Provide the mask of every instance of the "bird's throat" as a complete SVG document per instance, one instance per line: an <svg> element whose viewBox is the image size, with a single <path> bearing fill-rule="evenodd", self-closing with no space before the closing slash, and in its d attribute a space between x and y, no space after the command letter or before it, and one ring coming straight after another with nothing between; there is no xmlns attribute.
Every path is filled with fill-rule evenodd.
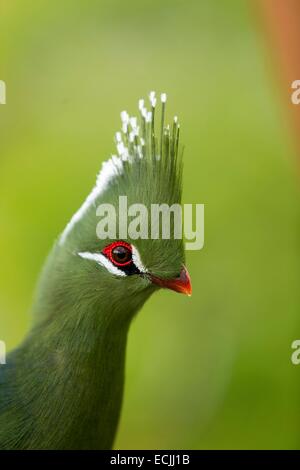
<svg viewBox="0 0 300 470"><path fill-rule="evenodd" d="M123 393L126 343L129 321L117 324L114 320L110 322L99 312L91 311L86 307L84 312L64 312L65 316L51 321L39 323L35 326L21 347L15 351L7 360L12 370L23 371L11 379L15 384L16 394L11 397L11 406L19 412L24 430L24 439L20 444L20 448L27 449L108 449L112 447L118 423ZM50 430L45 434L44 429Z"/></svg>

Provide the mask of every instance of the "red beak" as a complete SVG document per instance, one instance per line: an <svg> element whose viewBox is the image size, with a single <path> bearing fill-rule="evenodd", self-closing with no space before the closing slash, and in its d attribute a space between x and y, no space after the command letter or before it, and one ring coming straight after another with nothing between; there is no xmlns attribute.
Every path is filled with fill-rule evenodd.
<svg viewBox="0 0 300 470"><path fill-rule="evenodd" d="M180 273L179 277L174 279L162 279L151 275L151 281L155 284L162 288L165 288L173 290L177 292L185 294L189 296L191 296L192 292L191 280L188 272L186 268L183 266Z"/></svg>

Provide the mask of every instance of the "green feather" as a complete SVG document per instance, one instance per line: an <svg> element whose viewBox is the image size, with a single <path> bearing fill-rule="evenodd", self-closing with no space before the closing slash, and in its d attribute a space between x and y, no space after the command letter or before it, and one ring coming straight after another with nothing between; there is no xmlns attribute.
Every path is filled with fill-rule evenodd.
<svg viewBox="0 0 300 470"><path fill-rule="evenodd" d="M178 143L179 137L179 127L175 121L171 129L164 126L165 109L163 104L159 140L155 136L154 105L151 118L141 105L141 137L135 135L136 124L132 126L123 120L123 142L128 151L121 148L120 157L115 157L107 164L112 176L104 181L105 165L98 179L98 184L79 213L74 217L62 236L55 245L45 265L38 286L33 309L33 324L30 332L21 345L7 356L7 365L0 367L0 449L108 449L112 447L116 431L122 402L126 340L131 320L147 299L157 288L148 278L136 275L121 277L112 275L101 265L79 257L78 253L88 251L93 253L100 252L109 242L97 239L95 232L97 220L95 207L104 202L117 206L119 195L128 196L128 205L138 202L149 208L154 203L180 203L182 166ZM184 261L183 240L126 240L130 243L134 243L140 253L143 263L151 273L157 276L168 278L177 276Z"/></svg>

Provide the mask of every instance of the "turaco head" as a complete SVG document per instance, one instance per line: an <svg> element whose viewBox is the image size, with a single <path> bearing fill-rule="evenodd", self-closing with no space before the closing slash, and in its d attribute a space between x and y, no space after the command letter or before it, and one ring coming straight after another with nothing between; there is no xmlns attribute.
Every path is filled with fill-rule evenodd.
<svg viewBox="0 0 300 470"><path fill-rule="evenodd" d="M156 105L155 93L150 92L150 110L145 109L144 100L139 100L139 119L129 116L124 110L121 114L122 126L121 131L116 134L117 154L104 163L97 179L96 185L80 209L74 215L61 236L54 250L55 268L60 283L53 288L61 291L61 296L68 297L68 302L92 304L100 307L104 305L108 315L132 315L156 289L165 288L189 295L191 294L191 282L185 265L184 248L182 237L181 206L182 154L179 143L179 126L176 116L170 126L164 124L166 95L161 94L161 113L158 119L155 115ZM159 128L159 138L156 135Z"/></svg>

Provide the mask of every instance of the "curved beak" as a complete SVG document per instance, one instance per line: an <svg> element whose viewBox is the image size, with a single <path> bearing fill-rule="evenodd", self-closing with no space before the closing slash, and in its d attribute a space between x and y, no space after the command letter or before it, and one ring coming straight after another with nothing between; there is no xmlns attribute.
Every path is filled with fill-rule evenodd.
<svg viewBox="0 0 300 470"><path fill-rule="evenodd" d="M150 278L152 282L162 288L167 288L186 295L191 296L192 292L192 288L191 281L189 274L186 268L183 266L180 273L179 277L172 279L162 279L158 277L150 275Z"/></svg>

